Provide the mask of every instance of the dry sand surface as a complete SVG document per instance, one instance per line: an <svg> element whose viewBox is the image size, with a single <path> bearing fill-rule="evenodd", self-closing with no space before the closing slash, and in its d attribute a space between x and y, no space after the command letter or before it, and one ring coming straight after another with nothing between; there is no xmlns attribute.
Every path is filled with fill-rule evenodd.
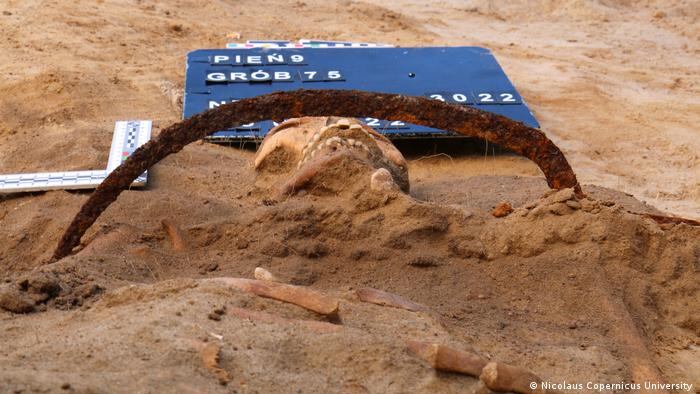
<svg viewBox="0 0 700 394"><path fill-rule="evenodd" d="M440 343L490 360L527 368L547 382L612 383L654 381L695 384L690 391L700 393L700 226L661 224L631 211L700 218L700 4L693 1L367 1L97 1L3 0L0 11L0 173L105 168L114 120L154 119L155 132L180 119L185 53L241 40L314 38L383 42L404 46L477 45L491 48L542 124L542 130L565 152L589 198L576 198L567 190L550 195L540 172L530 161L509 155L459 154L442 155L408 154L411 196L358 190L333 196L303 195L271 203L255 184L251 150L195 143L153 167L148 190L125 192L94 225L77 254L45 266L61 234L89 194L63 191L5 196L0 199L0 331L0 392L471 392L485 389L477 377L437 371L408 349L406 340ZM238 290L211 278L250 277L257 266L265 267L285 282L313 289L340 303L337 315L329 316ZM392 292L422 305L416 311L361 302L356 290L367 287ZM187 245L176 251L161 224L165 218L177 224ZM512 214L496 219L489 212L503 200L516 208Z"/></svg>

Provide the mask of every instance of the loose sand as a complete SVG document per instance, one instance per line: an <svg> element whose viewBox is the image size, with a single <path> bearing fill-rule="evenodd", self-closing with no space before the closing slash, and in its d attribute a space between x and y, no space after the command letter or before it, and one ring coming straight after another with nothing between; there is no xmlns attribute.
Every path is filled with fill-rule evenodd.
<svg viewBox="0 0 700 394"><path fill-rule="evenodd" d="M700 142L697 125L700 120L700 4L690 1L569 1L489 2L485 1L397 2L309 1L5 1L0 6L0 173L105 168L114 120L133 118L154 119L157 131L180 118L185 53L193 49L222 47L226 42L260 38L279 39L312 38L386 42L397 45L479 45L491 48L542 124L542 130L563 149L590 198L576 203L549 194L539 170L529 161L508 155L408 153L411 196L302 196L269 205L255 187L251 151L196 143L153 167L148 190L125 192L88 233L82 251L53 265L42 266L87 194L58 191L0 198L0 302L7 308L35 312L21 315L0 310L0 391L153 392L469 392L478 388L477 378L437 372L406 350L405 339L440 342L472 351L484 357L526 367L547 381L616 383L647 379L700 384L700 227L661 224L626 211L668 213L700 220ZM341 299L339 331L319 332L317 326L296 320L327 320L301 308L227 289L201 278L225 276L249 277L261 265L285 281L311 287ZM396 293L427 306L431 312L412 312L358 302L353 290L368 286ZM231 378L225 387L201 356L205 343L219 345L219 365ZM180 227L189 247L175 252L160 224L168 218ZM243 319L238 308L295 320L291 323ZM504 200L517 209L510 216L496 219L489 212Z"/></svg>

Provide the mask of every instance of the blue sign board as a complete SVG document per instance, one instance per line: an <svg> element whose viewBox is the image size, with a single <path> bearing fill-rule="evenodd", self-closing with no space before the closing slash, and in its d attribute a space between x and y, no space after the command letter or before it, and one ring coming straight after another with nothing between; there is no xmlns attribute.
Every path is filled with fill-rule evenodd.
<svg viewBox="0 0 700 394"><path fill-rule="evenodd" d="M301 89L349 89L419 96L465 105L500 114L538 129L539 124L490 51L479 47L442 47L408 48L266 48L196 50L188 54L183 117L188 117L232 101L274 92ZM448 137L457 135L450 132L395 121L391 122L379 119L361 118L364 122L393 139ZM262 138L275 124L270 120L219 132L211 136L212 140L231 141Z"/></svg>

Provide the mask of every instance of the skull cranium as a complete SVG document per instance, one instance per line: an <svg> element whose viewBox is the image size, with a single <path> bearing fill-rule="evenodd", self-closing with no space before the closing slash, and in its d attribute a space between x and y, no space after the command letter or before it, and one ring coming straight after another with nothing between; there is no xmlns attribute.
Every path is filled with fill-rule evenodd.
<svg viewBox="0 0 700 394"><path fill-rule="evenodd" d="M368 186L371 174L381 169L390 173L392 182L406 194L409 190L409 184L406 159L388 139L371 128L354 119L331 117L301 117L287 120L271 130L266 137L256 155L254 163L258 176L258 184L264 187L271 187L282 184L278 191L284 194L293 194L301 190L319 193L329 192L338 193L352 186L350 179L358 175L367 180Z"/></svg>

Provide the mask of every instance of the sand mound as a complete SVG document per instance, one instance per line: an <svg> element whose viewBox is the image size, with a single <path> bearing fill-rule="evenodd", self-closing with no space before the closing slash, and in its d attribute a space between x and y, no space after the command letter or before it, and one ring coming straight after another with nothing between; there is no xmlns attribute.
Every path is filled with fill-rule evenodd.
<svg viewBox="0 0 700 394"><path fill-rule="evenodd" d="M220 380L197 362L204 339L216 342L220 350L220 368L232 377L231 387L275 392L293 383L303 391L334 387L339 391L402 392L413 386L425 391L455 392L478 386L477 378L438 374L405 348L405 340L436 341L514 365L526 365L545 380L567 379L612 381L659 377L694 380L694 373L672 366L678 357L694 358L694 344L700 332L697 265L700 246L685 241L699 237L700 229L686 225L659 225L650 219L628 213L623 199L577 199L569 189L541 196L514 195L515 211L503 218L494 218L489 211L498 204L485 186L494 181L509 184L509 190L526 190L527 179L508 177L473 184L483 198L464 205L422 202L399 193L365 192L352 196L299 196L275 203L257 197L254 186L237 198L195 200L184 190L170 195L171 209L150 212L139 220L131 220L123 204L149 200L148 192L127 192L77 254L27 274L17 268L1 294L5 308L21 305L17 312L49 310L6 322L38 325L37 333L50 329L59 340L37 341L11 329L1 336L12 346L1 361L11 366L18 357L41 372L27 374L17 369L8 372L7 387L41 389L66 381L73 387L95 388L103 367L110 371L108 384L134 388L171 382L185 389L194 385L215 390ZM232 276L250 277L257 266L266 267L285 282L317 288L342 297L340 330L322 334L277 319L319 320L275 301L262 301L185 278ZM367 286L393 292L429 307L435 314L423 315L355 303L351 290ZM159 222L181 209L192 213L176 220L187 249L176 251ZM251 323L237 307L272 314L265 322ZM223 313L218 321L207 316L216 308L239 311L238 317ZM30 234L25 242L39 241L41 234ZM51 192L46 197L61 198L67 193ZM64 348L70 343L77 344L66 355ZM140 377L140 370L160 371ZM58 375L47 366L61 366ZM58 309L75 309L67 315Z"/></svg>
<svg viewBox="0 0 700 394"><path fill-rule="evenodd" d="M53 265L43 265L88 194L61 191L1 197L0 212L0 391L142 391L463 392L480 387L475 377L434 371L424 360L407 350L405 339L442 343L499 362L526 367L546 381L626 383L656 376L662 381L700 384L699 309L700 235L697 227L658 223L627 212L672 213L697 219L700 205L698 118L698 3L684 0L632 2L592 1L459 2L375 1L224 2L162 1L46 2L9 0L0 5L0 92L0 166L2 172L104 168L115 119L154 119L155 131L180 119L185 54L192 49L218 47L237 40L314 38L385 42L398 45L480 45L491 48L542 124L543 131L565 152L590 198L580 200L549 193L538 169L531 163L482 146L476 155L464 155L461 145L407 154L412 196L368 192L341 196L299 196L273 203L254 185L251 151L195 143L152 168L148 190L125 192L88 233L78 253ZM205 280L218 277L251 277L256 267L264 267L285 282L309 287L340 300L340 320L329 319L296 306L239 292ZM389 291L429 308L416 312L358 302L355 290L368 287ZM172 222L183 236L185 249L176 251L161 221ZM490 212L504 201L515 211L497 219Z"/></svg>

